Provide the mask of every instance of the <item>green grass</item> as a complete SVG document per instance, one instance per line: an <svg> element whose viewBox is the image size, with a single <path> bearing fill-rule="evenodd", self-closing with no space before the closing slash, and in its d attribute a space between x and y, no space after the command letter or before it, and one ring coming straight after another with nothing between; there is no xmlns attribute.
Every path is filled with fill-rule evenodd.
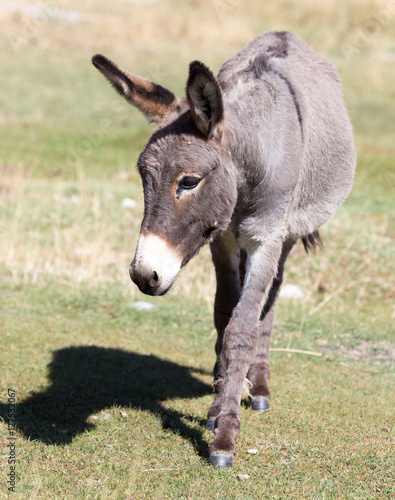
<svg viewBox="0 0 395 500"><path fill-rule="evenodd" d="M393 60L395 38L385 22L370 44L359 46L347 60L344 47L357 44L359 29L370 37L369 22L390 5L383 0L360 2L250 2L248 10L243 2L165 1L150 3L69 2L64 7L78 10L88 17L75 24L53 19L40 25L17 53L9 45L16 33L25 33L26 16L8 15L0 39L3 90L0 96L0 339L0 411L2 444L7 441L7 388L17 390L16 498L223 499L287 498L336 499L394 498L395 492L393 409L394 363L394 316L395 150L393 142L395 64ZM333 60L341 73L346 101L353 122L358 153L358 165L353 192L334 218L321 229L326 250L307 256L298 244L287 263L286 282L298 284L304 293L303 301L280 301L272 344L271 412L256 415L243 402L237 455L232 470L215 470L208 465L208 445L213 437L205 428L205 418L210 404L215 335L212 320L215 279L207 247L184 269L169 296L157 299L144 297L128 279L128 266L136 244L143 208L141 183L134 165L152 129L137 112L123 103L89 62L95 52L103 52L124 67L182 93L190 59L201 59L216 71L223 60L242 47L260 30L293 29ZM7 497L8 452L5 443L2 449L0 497ZM132 303L147 299L156 306L152 311L138 312ZM318 352L323 355L289 354L287 348ZM136 208L124 208L121 201L128 197L137 201Z"/></svg>
<svg viewBox="0 0 395 500"><path fill-rule="evenodd" d="M182 302L176 296L162 301L154 312L138 313L131 307L129 298L116 286L74 289L52 282L41 288L17 285L2 287L4 328L3 349L6 354L1 386L18 388L18 489L23 496L38 490L43 497L66 498L77 495L82 498L225 498L249 498L263 493L271 498L294 497L362 498L389 497L394 492L391 480L391 433L382 429L390 429L393 416L388 401L391 384L386 363L356 360L346 358L291 356L276 352L272 354L272 388L274 395L271 412L255 415L246 406L241 409L242 429L238 442L238 454L232 471L217 471L207 466L207 444L212 437L204 427L207 408L211 400L210 373L214 358L211 319L203 304ZM326 327L318 322L306 329L308 347L315 347L314 338ZM278 339L286 339L293 320L281 316ZM346 336L339 325L331 335L343 340ZM248 474L250 479L239 481L239 474ZM259 450L257 456L247 453L252 448ZM20 302L27 304L21 312Z"/></svg>

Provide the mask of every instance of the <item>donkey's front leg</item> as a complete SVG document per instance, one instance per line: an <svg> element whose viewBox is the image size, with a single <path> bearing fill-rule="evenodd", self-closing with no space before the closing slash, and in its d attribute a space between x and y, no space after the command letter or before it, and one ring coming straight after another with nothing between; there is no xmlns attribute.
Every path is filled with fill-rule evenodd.
<svg viewBox="0 0 395 500"><path fill-rule="evenodd" d="M257 347L259 330L259 318L275 275L282 248L282 241L280 239L268 245L261 245L251 249L247 249L247 265L243 288L240 299L234 310L224 335L222 352L220 358L220 363L224 376L221 406L220 411L215 421L215 438L209 447L210 455L210 463L219 467L231 466L236 449L236 438L240 427L239 410L244 380L250 365L255 356Z"/></svg>
<svg viewBox="0 0 395 500"><path fill-rule="evenodd" d="M215 348L216 356L216 362L214 368L214 401L208 413L207 428L214 431L215 419L219 413L221 408L225 373L225 367L222 362L223 358L221 355L223 347L223 339L225 330L230 320L232 313L240 298L241 289L240 276L240 250L237 246L232 233L224 232L221 236L215 239L211 245L212 258L215 266L217 287L216 291L214 307L214 321L217 332L217 339Z"/></svg>

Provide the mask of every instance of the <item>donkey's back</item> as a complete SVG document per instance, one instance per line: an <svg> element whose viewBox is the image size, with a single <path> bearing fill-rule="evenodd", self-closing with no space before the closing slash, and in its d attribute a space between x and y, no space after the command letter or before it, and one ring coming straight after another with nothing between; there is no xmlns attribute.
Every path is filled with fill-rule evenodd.
<svg viewBox="0 0 395 500"><path fill-rule="evenodd" d="M301 156L295 161L296 143L292 144L289 156L293 155L293 168L298 169L298 181L290 207L288 224L289 236L302 237L312 232L330 218L347 196L351 188L355 169L355 151L351 124L343 102L339 76L333 65L324 57L315 51L296 34L287 32L267 32L256 37L242 50L223 64L218 75L219 84L225 89L226 99L230 102L244 103L244 112L255 124L261 122L261 135L256 138L262 142L262 150L268 149L265 127L267 101L281 100L285 93L292 97L301 132ZM289 121L291 113L286 104L281 103L276 117L270 116L268 127L272 131L274 127L278 128L277 133L281 136L286 127L284 122ZM260 81L260 87L254 92L256 81Z"/></svg>

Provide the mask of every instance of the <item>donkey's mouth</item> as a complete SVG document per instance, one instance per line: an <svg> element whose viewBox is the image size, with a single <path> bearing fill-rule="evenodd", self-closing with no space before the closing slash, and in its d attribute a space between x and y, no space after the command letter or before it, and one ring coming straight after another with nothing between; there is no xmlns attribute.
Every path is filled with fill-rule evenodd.
<svg viewBox="0 0 395 500"><path fill-rule="evenodd" d="M156 289L151 289L151 288L137 285L140 291L145 294L151 296L161 296L166 295L172 286L172 285L163 290L159 289L159 288L155 290Z"/></svg>

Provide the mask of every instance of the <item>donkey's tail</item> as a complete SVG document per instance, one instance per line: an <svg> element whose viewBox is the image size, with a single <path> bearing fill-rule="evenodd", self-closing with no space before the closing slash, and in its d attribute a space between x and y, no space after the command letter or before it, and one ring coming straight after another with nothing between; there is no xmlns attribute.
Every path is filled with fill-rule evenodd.
<svg viewBox="0 0 395 500"><path fill-rule="evenodd" d="M317 247L322 248L323 248L323 243L319 234L318 230L314 230L313 232L301 238L306 252L307 253L312 250L314 253Z"/></svg>

